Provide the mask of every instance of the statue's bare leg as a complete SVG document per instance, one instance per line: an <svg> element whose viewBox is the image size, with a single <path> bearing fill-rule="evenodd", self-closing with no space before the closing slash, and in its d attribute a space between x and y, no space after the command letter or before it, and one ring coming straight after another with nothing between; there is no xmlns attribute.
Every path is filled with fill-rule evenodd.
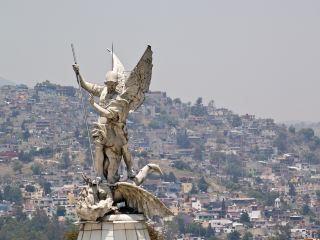
<svg viewBox="0 0 320 240"><path fill-rule="evenodd" d="M106 150L106 154L109 160L109 163L107 171L108 172L107 177L107 182L111 184L113 184L119 181L120 177L118 173L119 166L121 161L121 155L115 153L111 148L107 148Z"/></svg>
<svg viewBox="0 0 320 240"><path fill-rule="evenodd" d="M127 168L127 172L128 178L134 178L136 174L136 173L133 168L133 165L132 156L128 148L128 144L125 144L122 148L122 152L123 158Z"/></svg>
<svg viewBox="0 0 320 240"><path fill-rule="evenodd" d="M102 180L103 179L104 161L104 149L103 145L96 143L95 152L95 165L96 173L99 178L100 176Z"/></svg>
<svg viewBox="0 0 320 240"><path fill-rule="evenodd" d="M108 179L108 173L109 163L110 163L109 159L105 154L105 157L103 167L103 172L105 179Z"/></svg>

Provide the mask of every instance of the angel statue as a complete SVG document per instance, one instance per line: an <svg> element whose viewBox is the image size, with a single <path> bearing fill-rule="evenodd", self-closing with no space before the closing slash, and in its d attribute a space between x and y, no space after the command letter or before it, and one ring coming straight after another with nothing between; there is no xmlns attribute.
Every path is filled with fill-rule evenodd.
<svg viewBox="0 0 320 240"><path fill-rule="evenodd" d="M77 214L82 221L99 221L107 215L122 212L142 213L149 218L156 216L164 217L172 215L171 211L154 195L139 187L150 173L154 173L163 174L158 165L149 163L145 166L136 174L133 168L132 157L128 149L128 135L126 125L127 118L130 111L135 111L143 103L145 94L149 89L152 71L152 54L151 47L148 46L135 68L131 72L127 72L116 55L112 51L113 61L112 71L107 72L106 77L105 85L102 86L86 82L79 72L79 66L75 64L73 68L77 75L80 84L90 95L89 100L94 109L99 113L99 118L97 123L95 123L92 133L96 148L95 163L95 167L97 174L100 178L104 177L107 179L107 183L102 182L97 178L93 180L83 175L86 184L85 188L81 191L76 207ZM132 181L132 183L119 181L118 169L123 157L128 171L128 176ZM99 103L95 103L94 96L99 97ZM118 203L125 203L125 207L118 207Z"/></svg>
<svg viewBox="0 0 320 240"><path fill-rule="evenodd" d="M127 174L129 178L134 179L136 173L133 167L132 156L128 148L128 134L126 126L126 121L130 111L134 111L141 106L144 100L144 95L149 89L152 71L152 51L149 45L133 71L129 72L125 71L124 67L116 55L112 51L113 63L112 71L107 72L104 86L99 85L87 82L82 76L79 71L79 66L76 64L72 65L75 72L79 77L80 86L90 94L90 102L95 110L99 113L99 118L92 132L92 136L95 144L95 167L97 175L102 178L104 176L109 184L113 184L119 181L120 177L118 173L118 169L122 158L123 158L127 168ZM94 102L94 96L99 97L99 104Z"/></svg>

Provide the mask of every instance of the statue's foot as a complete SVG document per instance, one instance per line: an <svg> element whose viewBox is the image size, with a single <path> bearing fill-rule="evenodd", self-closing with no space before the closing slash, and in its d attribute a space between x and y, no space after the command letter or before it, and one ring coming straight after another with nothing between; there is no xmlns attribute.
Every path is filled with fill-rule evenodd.
<svg viewBox="0 0 320 240"><path fill-rule="evenodd" d="M135 170L134 169L130 169L127 171L127 175L129 179L131 179L135 178L135 177L137 174Z"/></svg>

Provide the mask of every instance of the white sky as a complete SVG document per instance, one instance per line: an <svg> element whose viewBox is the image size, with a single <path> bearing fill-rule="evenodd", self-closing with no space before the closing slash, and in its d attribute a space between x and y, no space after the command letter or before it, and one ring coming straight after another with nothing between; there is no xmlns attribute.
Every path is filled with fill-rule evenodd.
<svg viewBox="0 0 320 240"><path fill-rule="evenodd" d="M89 82L103 83L105 72L110 69L110 57L106 53L106 48L110 48L113 40L115 47L115 51L126 67L132 69L142 54L147 44L151 45L154 52L154 66L151 90L166 91L171 98L179 97L184 101L194 102L201 95L206 102L212 98L218 107L226 107L240 114L248 113L263 117L270 117L279 121L298 120L320 122L320 46L320 1L303 0L202 0L162 0L158 1L144 0L135 1L79 0L30 0L26 1L10 0L0 0L0 76L16 82L25 83L31 86L46 79L64 85L75 85L75 79L71 66L73 60L70 45L72 41L75 45L81 72Z"/></svg>

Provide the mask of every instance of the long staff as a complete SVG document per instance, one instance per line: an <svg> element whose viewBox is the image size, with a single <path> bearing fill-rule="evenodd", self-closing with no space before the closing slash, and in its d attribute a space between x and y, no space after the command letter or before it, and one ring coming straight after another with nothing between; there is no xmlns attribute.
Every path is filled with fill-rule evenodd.
<svg viewBox="0 0 320 240"><path fill-rule="evenodd" d="M94 166L94 161L92 147L90 135L87 118L88 114L87 115L87 110L84 104L83 97L82 87L81 87L80 83L80 79L79 72L77 72L76 75L77 81L79 88L81 103L83 111L84 119L87 131L87 133L89 145L91 156L92 164L92 168L95 169ZM74 60L74 64L77 64L77 61L75 53L74 45L72 44L71 43L71 47L73 55ZM96 171L94 170L93 170L94 172Z"/></svg>

